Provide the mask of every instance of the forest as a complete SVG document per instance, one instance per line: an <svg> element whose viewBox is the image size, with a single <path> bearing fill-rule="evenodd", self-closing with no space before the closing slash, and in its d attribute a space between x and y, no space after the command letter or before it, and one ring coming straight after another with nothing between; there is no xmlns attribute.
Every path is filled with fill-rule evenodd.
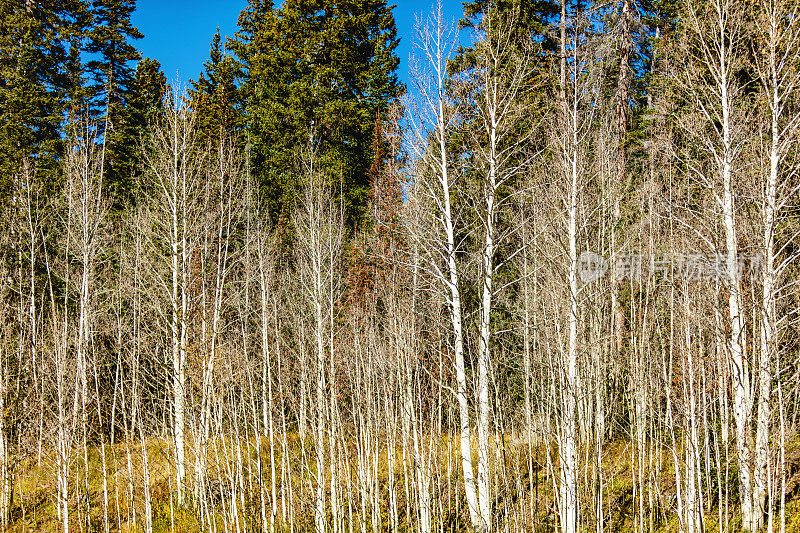
<svg viewBox="0 0 800 533"><path fill-rule="evenodd" d="M455 532L666 533L800 532L800 131L800 0L467 0L458 20L448 20L440 2L419 13L414 35L400 36L387 0L248 0L233 37L214 36L201 76L182 87L168 84L159 61L137 51L136 0L1 0L0 10L0 236L0 530L12 532ZM398 58L400 37L413 41L411 58ZM401 61L409 60L409 82L397 77Z"/></svg>

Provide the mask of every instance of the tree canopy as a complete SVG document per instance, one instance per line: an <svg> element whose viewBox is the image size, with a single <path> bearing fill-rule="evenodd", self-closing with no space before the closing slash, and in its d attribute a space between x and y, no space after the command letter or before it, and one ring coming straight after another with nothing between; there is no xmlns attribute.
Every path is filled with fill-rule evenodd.
<svg viewBox="0 0 800 533"><path fill-rule="evenodd" d="M296 161L299 146L315 152L320 164L342 195L351 222L361 217L366 204L369 181L367 172L372 159L371 149L374 122L400 94L402 87L395 73L399 62L395 52L399 41L391 9L384 0L347 0L339 2L288 0L279 8L253 0L240 17L240 30L231 45L242 68L242 90L252 164L273 216L279 216L284 207L293 204L299 183Z"/></svg>

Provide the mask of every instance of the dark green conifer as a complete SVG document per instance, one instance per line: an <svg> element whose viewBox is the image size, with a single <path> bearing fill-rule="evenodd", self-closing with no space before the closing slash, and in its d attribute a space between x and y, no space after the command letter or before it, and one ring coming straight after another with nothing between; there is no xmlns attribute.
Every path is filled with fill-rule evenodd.
<svg viewBox="0 0 800 533"><path fill-rule="evenodd" d="M188 91L190 106L197 114L196 123L201 141L217 141L228 136L239 137L242 123L242 112L236 80L239 72L237 62L230 56L226 54L222 44L218 28L212 40L209 59L204 63L205 68L198 80L190 82L192 86Z"/></svg>
<svg viewBox="0 0 800 533"><path fill-rule="evenodd" d="M130 191L132 184L131 168L135 165L134 152L128 148L137 144L139 138L130 136L124 125L127 106L134 90L135 72L132 63L140 59L140 54L130 41L142 38L142 34L131 24L131 16L135 8L135 0L92 0L93 26L88 36L87 50L93 58L86 64L90 75L91 103L94 117L105 136L106 149L105 154L104 179L116 194L116 203Z"/></svg>
<svg viewBox="0 0 800 533"><path fill-rule="evenodd" d="M240 18L240 30L232 45L243 69L243 91L253 165L275 220L285 205L291 204L298 185L293 163L299 147L312 145L319 166L342 192L350 221L354 222L360 218L365 207L369 188L368 168L372 160L371 147L375 116L386 112L389 104L403 90L395 74L399 61L395 52L399 41L391 9L384 0L349 0L338 2L327 0L287 0L279 10L267 3L253 0Z"/></svg>
<svg viewBox="0 0 800 533"><path fill-rule="evenodd" d="M119 143L115 147L119 163L118 174L129 178L125 181L117 184L126 187L121 190L113 191L118 204L117 208L123 208L122 202L135 201L135 197L131 194L134 190L137 178L142 168L141 159L142 135L146 135L150 127L163 111L163 103L167 93L167 83L159 61L144 57L138 64L133 79L132 90L127 100L127 104L117 121L117 138L123 139L125 143Z"/></svg>
<svg viewBox="0 0 800 533"><path fill-rule="evenodd" d="M43 179L53 174L62 145L61 129L65 116L71 87L80 86L80 69L70 67L78 56L79 43L88 19L85 4L78 0L68 0L56 3L35 2L28 0L13 0L0 3L0 197L5 197L11 189L15 175L24 159L28 165L35 166Z"/></svg>

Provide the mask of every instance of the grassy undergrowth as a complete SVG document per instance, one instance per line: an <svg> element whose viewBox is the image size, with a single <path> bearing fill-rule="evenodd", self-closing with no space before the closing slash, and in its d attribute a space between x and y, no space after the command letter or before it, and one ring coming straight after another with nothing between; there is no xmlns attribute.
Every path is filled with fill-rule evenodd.
<svg viewBox="0 0 800 533"><path fill-rule="evenodd" d="M152 439L143 444L106 446L107 517L110 531L131 532L145 531L146 518L145 491L150 495L153 532L238 531L262 531L261 489L268 507L271 496L268 444L261 442L261 470L259 474L256 441L241 444L242 469L238 473L234 441L220 439L209 447L203 505L196 499L193 445L188 443L188 494L184 505L178 505L173 456L169 440ZM604 445L602 467L604 532L679 533L676 479L671 451L662 448L649 457L644 478L652 481L649 489L639 482L629 443L617 442ZM553 472L557 475L557 456L552 452L549 459L544 445L533 447L533 459L529 462L526 443L510 441L495 454L494 512L506 531L554 531L557 527ZM20 460L14 468L14 502L9 532L61 531L57 508L56 458L52 451L43 450L41 456ZM277 507L276 530L314 531L314 445L293 435L288 440L285 481L281 482L281 446L275 446ZM378 470L379 515L373 516L374 493L363 506L359 491L362 479L357 475L357 447L355 441L347 446L351 472L338 468L340 510L345 531L372 531L376 522L382 531L389 531L392 521L389 508L389 462L385 447L371 467ZM69 531L105 531L105 511L101 447L90 447L85 465L82 449L74 450L70 467ZM432 520L436 531L467 532L468 518L462 492L456 440L440 439L432 466ZM739 530L737 474L732 466L723 472L711 471L711 483L703 487L705 533L729 533ZM786 533L800 533L800 440L795 439L787 449ZM413 487L414 477L405 480L401 448L395 452L395 495L399 531L415 531L415 501L407 499L406 486ZM582 530L596 531L598 475L593 462L581 470L580 485ZM645 500L644 521L640 523L639 497ZM145 481L143 453L147 452L149 483ZM778 530L780 507L776 508L774 528Z"/></svg>

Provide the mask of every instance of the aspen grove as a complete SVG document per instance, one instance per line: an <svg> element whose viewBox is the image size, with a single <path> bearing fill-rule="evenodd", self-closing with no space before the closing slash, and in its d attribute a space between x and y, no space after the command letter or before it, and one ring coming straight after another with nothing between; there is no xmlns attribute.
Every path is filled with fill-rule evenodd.
<svg viewBox="0 0 800 533"><path fill-rule="evenodd" d="M0 456L0 527L1 531L237 532L678 532L800 532L800 0L467 1L461 21L448 20L440 3L418 14L406 86L398 80L397 28L386 0L249 0L233 38L215 37L202 75L185 88L169 87L158 63L135 50L134 0L4 1L0 9L0 154Z"/></svg>

